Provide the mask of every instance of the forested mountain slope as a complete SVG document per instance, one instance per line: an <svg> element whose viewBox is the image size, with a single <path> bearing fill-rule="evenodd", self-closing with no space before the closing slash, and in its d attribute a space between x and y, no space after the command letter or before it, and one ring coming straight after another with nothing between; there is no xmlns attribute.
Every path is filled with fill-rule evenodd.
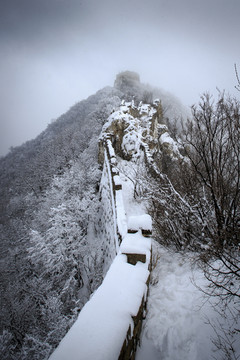
<svg viewBox="0 0 240 360"><path fill-rule="evenodd" d="M1 323L3 358L10 359L43 359L60 340L91 293L101 282L103 274L100 243L93 225L97 213L98 201L98 185L101 174L97 160L98 152L98 139L103 125L112 111L120 105L122 99L149 102L158 94L162 95L165 115L184 112L183 108L174 97L140 83L139 77L136 73L126 72L118 76L113 87L106 87L95 94L71 107L69 111L53 122L35 139L27 142L21 146L12 149L8 155L0 159L0 181L1 211L0 215L1 245L1 309Z"/></svg>
<svg viewBox="0 0 240 360"><path fill-rule="evenodd" d="M97 147L98 137L104 121L113 107L119 104L121 93L113 88L107 88L74 106L65 114L52 124L34 140L30 141L18 148L13 149L6 157L1 159L1 288L3 295L2 299L1 326L11 332L13 353L23 348L23 342L26 349L26 355L20 352L20 358L29 358L28 348L35 348L34 342L45 341L47 335L53 328L59 334L51 335L56 341L62 332L56 329L61 326L52 324L57 321L69 322L75 308L79 309L82 304L73 306L72 299L64 300L64 310L62 304L58 304L60 293L67 286L65 282L69 275L68 270L72 265L70 259L76 247L76 236L84 238L87 230L88 218L89 213L88 208L96 195L99 176L97 161ZM73 250L69 249L69 259L61 259L55 253L49 261L48 254L44 255L39 248L44 240L48 243L57 239L66 238L68 230L73 243ZM83 287L78 268L73 271L78 288ZM56 263L57 268L51 263L47 263L51 260ZM26 334L31 334L31 339L26 338ZM56 277L61 284L55 283ZM63 316L56 316L59 311ZM83 296L82 302L87 301ZM89 297L89 292L84 295ZM61 275L57 276L60 271Z"/></svg>
<svg viewBox="0 0 240 360"><path fill-rule="evenodd" d="M101 202L99 196L99 186L102 168L104 133L110 136L116 155L124 160L121 172L132 184L134 200L143 201L153 220L153 234L156 241L175 252L190 253L207 280L208 287L202 290L212 299L217 299L217 310L223 314L224 328L213 327L217 337L214 345L220 349L226 358L236 359L235 337L239 332L239 281L240 277L239 258L240 233L239 229L240 209L240 102L221 93L215 102L208 94L202 96L199 105L193 107L191 116L186 120L188 112L174 97L150 86L141 84L138 74L127 71L118 75L113 87L107 87L73 106L68 112L52 123L37 138L11 150L7 156L0 159L0 222L1 260L0 265L1 287L1 327L0 346L2 359L47 359L74 321L94 290L100 285L111 261L103 251L108 224L103 224L106 231L99 231L101 226ZM183 128L179 131L181 118L183 118Z"/></svg>

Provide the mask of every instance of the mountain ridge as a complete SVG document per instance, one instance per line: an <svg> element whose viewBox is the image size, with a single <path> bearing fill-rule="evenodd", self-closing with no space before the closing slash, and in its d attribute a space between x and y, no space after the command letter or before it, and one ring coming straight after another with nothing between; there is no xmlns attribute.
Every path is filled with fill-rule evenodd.
<svg viewBox="0 0 240 360"><path fill-rule="evenodd" d="M22 359L28 358L31 351L36 351L36 343L41 343L41 353L43 357L58 343L90 295L100 284L104 273L100 246L101 242L94 226L97 220L98 190L101 173L98 162L98 140L103 126L111 114L118 109L124 99L137 102L153 101L154 90L148 86L141 84L137 75L130 72L119 73L117 78L126 80L116 83L116 87L105 87L89 97L72 106L68 111L53 122L37 137L16 148L0 160L1 229L1 270L3 298L2 324L4 324L6 345L14 354ZM164 117L171 110L167 108ZM31 315L26 309L32 308ZM70 286L71 296L67 290ZM40 354L34 353L36 358Z"/></svg>

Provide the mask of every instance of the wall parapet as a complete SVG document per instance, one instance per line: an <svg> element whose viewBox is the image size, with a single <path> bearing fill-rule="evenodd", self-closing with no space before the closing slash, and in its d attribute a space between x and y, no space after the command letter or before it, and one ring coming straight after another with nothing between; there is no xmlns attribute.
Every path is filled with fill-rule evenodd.
<svg viewBox="0 0 240 360"><path fill-rule="evenodd" d="M100 360L125 360L134 359L141 331L142 321L146 308L146 304L149 278L150 272L148 268L149 263L138 262L134 265L128 263L126 255L122 253L120 248L120 252L115 258L101 285L82 309L77 320L51 356L49 360L80 360L87 360L91 359ZM146 259L150 259L151 243L150 239L146 239L148 244L146 254Z"/></svg>
<svg viewBox="0 0 240 360"><path fill-rule="evenodd" d="M76 321L62 340L48 360L87 360L91 359L100 360L134 360L141 333L142 323L146 310L147 298L151 267L151 231L152 224L150 215L132 216L127 221L122 194L123 190L119 172L116 167L117 161L110 134L106 134L100 146L100 157L103 161L103 174L100 189L100 198L110 206L109 212L104 219L112 220L113 232L106 233L108 243L112 242L111 236L115 237L115 247L116 255L102 283L82 309Z"/></svg>
<svg viewBox="0 0 240 360"><path fill-rule="evenodd" d="M104 149L104 162L103 166L106 166L108 173L109 188L111 193L113 211L115 214L116 227L114 228L115 236L118 240L116 246L116 253L118 250L123 238L127 232L127 224L126 215L123 202L122 189L122 184L120 179L119 172L116 167L117 161L114 149L112 145L111 139L111 135L107 134L102 141L99 147ZM100 195L102 192L102 186L100 186Z"/></svg>

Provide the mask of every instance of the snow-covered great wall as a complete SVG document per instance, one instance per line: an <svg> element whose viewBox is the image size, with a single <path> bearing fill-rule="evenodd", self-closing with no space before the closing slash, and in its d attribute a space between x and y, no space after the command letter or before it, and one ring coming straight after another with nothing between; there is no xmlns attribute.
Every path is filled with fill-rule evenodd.
<svg viewBox="0 0 240 360"><path fill-rule="evenodd" d="M137 109L133 103L123 103L119 110L112 114L103 129L99 144L99 160L103 167L100 187L101 215L99 222L99 227L105 240L103 247L106 271L106 275L102 284L95 292L83 308L76 321L51 356L49 360L87 360L91 359L100 360L135 359L136 351L140 336L142 324L145 315L151 266L151 240L152 224L151 217L144 212L144 206L135 203L131 193L128 179L120 169L134 166L135 160L141 156L146 162L147 152L147 143L154 148L154 122L156 128L159 103L156 104L155 109L148 105L141 105ZM114 153L116 149L118 156Z"/></svg>

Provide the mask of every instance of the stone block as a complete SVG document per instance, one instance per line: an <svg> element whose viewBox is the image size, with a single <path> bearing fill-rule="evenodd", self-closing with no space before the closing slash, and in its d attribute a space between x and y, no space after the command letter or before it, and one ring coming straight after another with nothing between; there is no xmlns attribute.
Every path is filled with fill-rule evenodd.
<svg viewBox="0 0 240 360"><path fill-rule="evenodd" d="M128 253L122 253L127 256L127 261L129 264L136 265L137 262L139 261L143 263L146 263L146 254L140 254L132 253L126 254Z"/></svg>

